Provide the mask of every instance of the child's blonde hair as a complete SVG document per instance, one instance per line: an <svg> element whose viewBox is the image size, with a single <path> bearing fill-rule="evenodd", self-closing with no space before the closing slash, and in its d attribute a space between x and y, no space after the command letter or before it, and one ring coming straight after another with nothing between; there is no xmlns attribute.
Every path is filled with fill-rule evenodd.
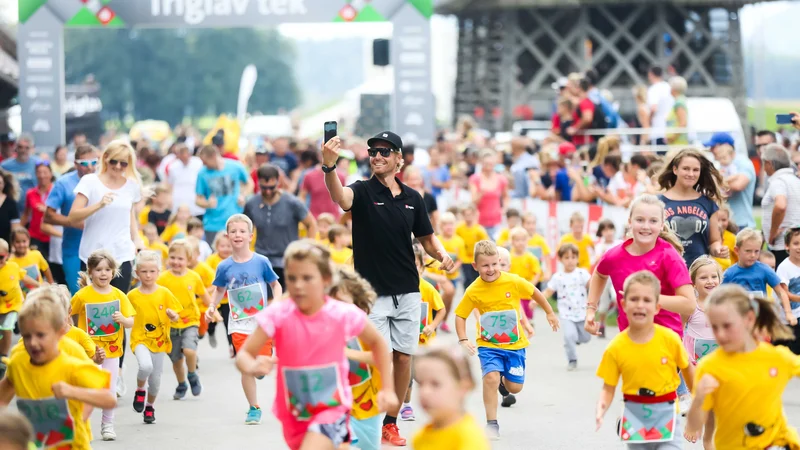
<svg viewBox="0 0 800 450"><path fill-rule="evenodd" d="M113 274L113 278L119 276L119 266L111 253L103 249L93 251L87 260L86 266L88 270L79 272L78 277L78 285L82 288L87 286L91 283L91 278L90 274L104 261L107 263Z"/></svg>
<svg viewBox="0 0 800 450"><path fill-rule="evenodd" d="M794 333L787 325L783 324L775 305L771 300L750 294L737 284L724 284L714 290L706 301L705 311L714 306L729 304L743 317L751 311L755 313L755 322L754 331L764 332L774 340L791 340L795 339Z"/></svg>
<svg viewBox="0 0 800 450"><path fill-rule="evenodd" d="M217 233L213 241L212 245L212 249L216 252L218 253L218 245L221 240L225 239L229 240L229 239L226 233L221 231Z"/></svg>
<svg viewBox="0 0 800 450"><path fill-rule="evenodd" d="M415 359L433 359L441 361L447 366L449 374L461 383L464 383L469 390L475 389L475 382L470 367L469 362L464 352L461 348L452 346L446 346L436 343L427 347L427 350L415 356Z"/></svg>
<svg viewBox="0 0 800 450"><path fill-rule="evenodd" d="M284 263L286 267L290 261L308 261L316 266L324 279L332 280L334 275L329 249L321 245L310 239L302 239L289 244L284 255Z"/></svg>
<svg viewBox="0 0 800 450"><path fill-rule="evenodd" d="M659 279L651 272L643 269L642 271L636 272L627 277L624 282L623 293L623 298L627 298L631 286L636 285L642 285L648 287L652 287L656 302L658 302L661 290L661 284Z"/></svg>
<svg viewBox="0 0 800 450"><path fill-rule="evenodd" d="M4 239L0 238L0 252L4 252L3 251L7 253L10 251L9 242Z"/></svg>
<svg viewBox="0 0 800 450"><path fill-rule="evenodd" d="M172 241L169 246L168 254L172 254L174 252L184 252L184 254L187 259L187 261L190 260L193 254L193 250L190 244L185 239L181 238Z"/></svg>
<svg viewBox="0 0 800 450"><path fill-rule="evenodd" d="M58 303L62 308L66 316L69 316L71 309L71 295L66 285L54 284L52 285L46 285L33 290L26 296L26 301L35 301L42 297L47 297Z"/></svg>
<svg viewBox="0 0 800 450"><path fill-rule="evenodd" d="M34 438L34 432L31 423L21 414L8 408L0 409L0 443L5 443L10 445L12 450L27 450L29 447L29 443L33 442Z"/></svg>
<svg viewBox="0 0 800 450"><path fill-rule="evenodd" d="M23 304L19 312L18 321L21 328L25 322L31 319L40 319L46 321L52 326L55 331L63 330L67 315L61 302L60 297L55 291L47 290L42 290L33 300L28 298Z"/></svg>
<svg viewBox="0 0 800 450"><path fill-rule="evenodd" d="M182 240L185 240L188 247L191 253L189 260L196 260L200 255L200 240L196 237L192 236L188 236Z"/></svg>
<svg viewBox="0 0 800 450"><path fill-rule="evenodd" d="M332 245L335 242L336 238L349 232L347 228L341 225L332 225L329 230L327 238Z"/></svg>
<svg viewBox="0 0 800 450"><path fill-rule="evenodd" d="M23 236L29 240L31 239L30 234L28 230L24 228L17 228L11 231L11 242L13 243L17 241L19 237L19 236Z"/></svg>
<svg viewBox="0 0 800 450"><path fill-rule="evenodd" d="M243 214L233 214L226 222L225 231L228 232L230 225L234 223L243 223L247 225L248 230L252 235L253 231L253 223L249 217Z"/></svg>
<svg viewBox="0 0 800 450"><path fill-rule="evenodd" d="M752 240L757 240L763 244L763 236L761 232L749 227L741 230L736 236L736 247L740 247L746 242Z"/></svg>
<svg viewBox="0 0 800 450"><path fill-rule="evenodd" d="M341 291L346 291L353 298L353 304L366 313L369 314L376 299L377 295L369 282L352 269L343 267L338 267L336 273L336 280L330 288L329 293L330 296L336 298Z"/></svg>
<svg viewBox="0 0 800 450"><path fill-rule="evenodd" d="M575 211L570 217L569 222L570 226L575 223L578 222L585 223L586 220L582 213Z"/></svg>
<svg viewBox="0 0 800 450"><path fill-rule="evenodd" d="M139 269L142 264L149 263L156 263L157 268L161 268L163 263L162 259L161 252L152 250L142 250L136 257L134 262L133 269L135 271Z"/></svg>
<svg viewBox="0 0 800 450"><path fill-rule="evenodd" d="M577 257L579 256L579 248L575 244L569 243L564 243L558 248L557 253L557 257L560 259L564 258L567 254L572 253Z"/></svg>
<svg viewBox="0 0 800 450"><path fill-rule="evenodd" d="M671 230L665 220L664 214L667 206L656 196L651 194L644 194L635 198L632 202L629 209L629 221L630 221L637 207L643 205L656 206L660 208L661 212L661 218L663 225L662 229L659 234L659 237L663 239L671 245L678 253L682 255L684 250L681 242L677 235Z"/></svg>
<svg viewBox="0 0 800 450"><path fill-rule="evenodd" d="M187 233L191 233L196 229L203 229L203 225L201 220L195 217L193 217L188 221L187 226Z"/></svg>
<svg viewBox="0 0 800 450"><path fill-rule="evenodd" d="M324 223L330 226L336 222L336 220L333 214L329 213L325 212L327 213L321 213L317 218L317 224Z"/></svg>
<svg viewBox="0 0 800 450"><path fill-rule="evenodd" d="M697 272L702 268L708 266L713 266L717 273L721 283L722 277L722 270L719 264L711 257L707 255L701 255L690 265L689 272L692 283L694 284L696 280Z"/></svg>
<svg viewBox="0 0 800 450"><path fill-rule="evenodd" d="M481 240L475 244L474 249L474 258L476 262L479 256L493 256L498 254L497 246L494 241L488 240Z"/></svg>
<svg viewBox="0 0 800 450"><path fill-rule="evenodd" d="M498 255L500 260L504 260L508 262L510 265L510 253L508 249L504 247L497 247Z"/></svg>
<svg viewBox="0 0 800 450"><path fill-rule="evenodd" d="M533 220L535 224L539 224L536 216L534 213L529 211L530 212L525 212L522 216L522 223L523 223L527 220Z"/></svg>
<svg viewBox="0 0 800 450"><path fill-rule="evenodd" d="M727 213L729 219L727 228L722 231L728 231L734 234L737 234L739 230L735 222L732 220L734 216L732 209L728 203L723 203L718 210Z"/></svg>
<svg viewBox="0 0 800 450"><path fill-rule="evenodd" d="M514 239L521 237L527 240L530 238L528 231L524 228L520 226L516 227L515 227L509 231L509 238L513 240Z"/></svg>
<svg viewBox="0 0 800 450"><path fill-rule="evenodd" d="M190 215L190 219L189 220L191 220L191 211L188 205L186 204L182 204L174 211L173 211L168 220L167 225L172 225L177 221L178 213L182 210L188 211ZM187 227L188 225L188 221L187 222Z"/></svg>
<svg viewBox="0 0 800 450"><path fill-rule="evenodd" d="M445 212L440 216L439 221L440 224L446 223L450 223L454 224L457 220L455 215L453 213L449 212Z"/></svg>
<svg viewBox="0 0 800 450"><path fill-rule="evenodd" d="M155 224L151 223L146 223L142 228L142 232L145 233L150 232L154 233L158 235L157 227Z"/></svg>

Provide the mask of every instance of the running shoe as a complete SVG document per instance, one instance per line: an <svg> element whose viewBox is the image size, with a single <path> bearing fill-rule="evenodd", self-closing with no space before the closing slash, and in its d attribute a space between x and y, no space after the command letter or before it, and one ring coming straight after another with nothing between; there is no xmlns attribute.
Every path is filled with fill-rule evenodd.
<svg viewBox="0 0 800 450"><path fill-rule="evenodd" d="M190 373L187 378L191 387L191 391L193 396L199 396L202 391L202 386L200 382L199 376L195 373Z"/></svg>
<svg viewBox="0 0 800 450"><path fill-rule="evenodd" d="M517 402L516 398L514 394L511 394L504 396L502 401L501 404L502 407L509 407L513 405Z"/></svg>
<svg viewBox="0 0 800 450"><path fill-rule="evenodd" d="M577 370L577 361L569 361L567 370L569 371L573 371Z"/></svg>
<svg viewBox="0 0 800 450"><path fill-rule="evenodd" d="M598 337L601 338L605 338L606 336L606 334L605 325L601 325L599 328L598 333Z"/></svg>
<svg viewBox="0 0 800 450"><path fill-rule="evenodd" d="M119 399L125 395L126 395L127 390L123 378L121 369L117 377L116 384L116 394Z"/></svg>
<svg viewBox="0 0 800 450"><path fill-rule="evenodd" d="M217 346L217 339L215 335L216 334L209 334L211 333L208 334L209 338L209 344L211 347L212 348L216 348Z"/></svg>
<svg viewBox="0 0 800 450"><path fill-rule="evenodd" d="M503 397L506 397L510 395L510 393L506 388L503 382L503 381L502 377L498 388L498 389L500 393Z"/></svg>
<svg viewBox="0 0 800 450"><path fill-rule="evenodd" d="M145 407L145 403L146 391L143 389L136 389L133 402L133 408L137 413L141 413Z"/></svg>
<svg viewBox="0 0 800 450"><path fill-rule="evenodd" d="M682 417L686 416L691 406L692 398L691 394L685 394L679 397L679 409Z"/></svg>
<svg viewBox="0 0 800 450"><path fill-rule="evenodd" d="M183 383L179 383L177 387L173 397L175 400L179 400L185 397L188 390L188 387L186 383L182 382Z"/></svg>
<svg viewBox="0 0 800 450"><path fill-rule="evenodd" d="M152 405L148 405L144 410L143 417L144 423L147 424L151 424L155 423L154 408Z"/></svg>
<svg viewBox="0 0 800 450"><path fill-rule="evenodd" d="M448 333L452 333L452 331L448 324L446 323L442 323L439 328L441 332Z"/></svg>
<svg viewBox="0 0 800 450"><path fill-rule="evenodd" d="M489 440L499 440L500 436L499 429L499 424L497 423L491 423L487 424L485 429L486 435Z"/></svg>
<svg viewBox="0 0 800 450"><path fill-rule="evenodd" d="M389 444L393 446L406 446L406 439L401 437L399 431L397 424L385 424L382 428L382 443Z"/></svg>
<svg viewBox="0 0 800 450"><path fill-rule="evenodd" d="M253 425L260 424L262 416L262 411L259 407L251 406L248 412L246 417L245 424L249 425Z"/></svg>
<svg viewBox="0 0 800 450"><path fill-rule="evenodd" d="M101 423L101 435L103 441L115 441L117 436L114 429L114 425L111 423Z"/></svg>
<svg viewBox="0 0 800 450"><path fill-rule="evenodd" d="M400 419L404 421L415 421L415 416L414 411L410 404L404 404L400 411Z"/></svg>

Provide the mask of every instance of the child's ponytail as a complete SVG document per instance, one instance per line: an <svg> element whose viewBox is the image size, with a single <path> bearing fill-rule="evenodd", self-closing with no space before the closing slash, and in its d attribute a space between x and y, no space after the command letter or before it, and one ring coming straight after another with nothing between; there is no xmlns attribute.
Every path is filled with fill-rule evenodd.
<svg viewBox="0 0 800 450"><path fill-rule="evenodd" d="M734 284L724 284L715 289L709 297L706 303L706 308L718 305L731 304L738 313L743 316L753 310L755 317L755 323L753 333L765 334L774 340L795 340L794 332L787 325L783 324L775 304L771 301L758 295L754 295L744 290L741 286Z"/></svg>
<svg viewBox="0 0 800 450"><path fill-rule="evenodd" d="M659 236L661 238L667 242L682 256L684 252L684 248L679 238L672 230L665 221Z"/></svg>
<svg viewBox="0 0 800 450"><path fill-rule="evenodd" d="M89 275L86 271L82 271L78 273L78 285L81 289L82 288L86 287L91 284L91 280Z"/></svg>

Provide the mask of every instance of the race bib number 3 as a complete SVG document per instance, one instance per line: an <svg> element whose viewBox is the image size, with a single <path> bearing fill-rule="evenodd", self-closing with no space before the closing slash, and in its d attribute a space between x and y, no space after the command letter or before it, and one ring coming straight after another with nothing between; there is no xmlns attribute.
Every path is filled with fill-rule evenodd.
<svg viewBox="0 0 800 450"><path fill-rule="evenodd" d="M638 403L627 400L624 404L623 415L621 421L620 437L623 442L638 443L665 442L673 440L677 411L675 402L667 402L651 404Z"/></svg>
<svg viewBox="0 0 800 450"><path fill-rule="evenodd" d="M74 438L74 423L68 409L67 401L63 399L49 398L40 400L18 399L17 404L18 410L32 423L34 430L34 442L37 448L51 448L70 444Z"/></svg>
<svg viewBox="0 0 800 450"><path fill-rule="evenodd" d="M426 301L421 303L420 312L420 332L421 334L423 330L428 324L428 311L429 305Z"/></svg>
<svg viewBox="0 0 800 450"><path fill-rule="evenodd" d="M115 312L120 311L120 304L119 300L102 303L86 304L85 307L87 326L87 333L91 336L101 337L114 335L121 329L121 325L115 322L112 317Z"/></svg>
<svg viewBox="0 0 800 450"><path fill-rule="evenodd" d="M496 311L484 313L481 317L480 322L480 330L481 338L488 342L496 344L511 344L516 343L519 339L519 335L517 313L515 310L505 310L503 311Z"/></svg>
<svg viewBox="0 0 800 450"><path fill-rule="evenodd" d="M706 356L715 350L718 346L715 340L701 339L695 339L694 346L694 355L695 361L699 362L702 358Z"/></svg>
<svg viewBox="0 0 800 450"><path fill-rule="evenodd" d="M365 363L349 360L349 383L351 387L357 387L369 381L372 377L370 366ZM357 339L358 338L352 338L347 343L347 347L354 350L363 351L363 349Z"/></svg>
<svg viewBox="0 0 800 450"><path fill-rule="evenodd" d="M236 321L248 319L254 316L266 307L265 295L263 294L260 283L229 290L228 295L231 311L231 316L232 320Z"/></svg>
<svg viewBox="0 0 800 450"><path fill-rule="evenodd" d="M283 368L283 377L289 411L297 420L306 421L322 411L342 405L342 399L337 367L334 363L328 366L295 368Z"/></svg>

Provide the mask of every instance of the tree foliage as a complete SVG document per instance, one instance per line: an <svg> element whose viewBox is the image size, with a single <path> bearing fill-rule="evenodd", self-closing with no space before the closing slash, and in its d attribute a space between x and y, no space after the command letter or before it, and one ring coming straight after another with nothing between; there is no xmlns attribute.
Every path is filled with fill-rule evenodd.
<svg viewBox="0 0 800 450"><path fill-rule="evenodd" d="M295 79L293 68L295 57L293 47L274 30L244 29L67 29L65 59L66 83L80 83L91 73L100 84L104 113L117 114L120 118L130 113L136 120L147 119L165 120L174 125L185 117L235 112L241 74L246 65L254 64L258 70L258 78L250 103L250 111L260 111L267 114L294 108L299 102L300 95Z"/></svg>

